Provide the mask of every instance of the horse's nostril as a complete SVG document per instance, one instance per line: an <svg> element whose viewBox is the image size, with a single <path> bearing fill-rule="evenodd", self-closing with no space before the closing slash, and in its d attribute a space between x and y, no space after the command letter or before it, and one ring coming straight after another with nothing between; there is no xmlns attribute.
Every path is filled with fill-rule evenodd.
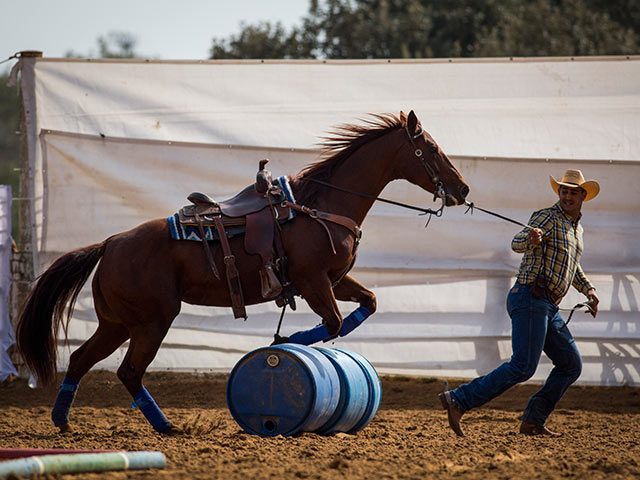
<svg viewBox="0 0 640 480"><path fill-rule="evenodd" d="M460 188L460 193L463 199L468 195L469 191L469 187L466 185L462 185Z"/></svg>

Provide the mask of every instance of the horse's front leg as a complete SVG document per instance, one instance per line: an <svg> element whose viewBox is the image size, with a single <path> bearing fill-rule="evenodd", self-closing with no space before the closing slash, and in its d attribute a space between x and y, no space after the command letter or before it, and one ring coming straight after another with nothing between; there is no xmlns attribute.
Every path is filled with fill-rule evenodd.
<svg viewBox="0 0 640 480"><path fill-rule="evenodd" d="M339 335L343 337L352 331L358 326L376 310L376 299L374 294L348 275L342 279L340 283L333 288L331 298L338 316L340 315L335 300L352 301L360 303L360 307L345 318L337 335L331 335L326 325L326 322L311 329L295 333L286 339L291 343L297 343L307 345L321 341L327 341ZM310 303L311 308L318 313L313 307ZM309 304L309 299L305 298Z"/></svg>
<svg viewBox="0 0 640 480"><path fill-rule="evenodd" d="M361 306L344 319L339 335L343 337L355 329L365 320L376 311L377 303L375 294L347 274L333 289L336 300L358 302Z"/></svg>
<svg viewBox="0 0 640 480"><path fill-rule="evenodd" d="M298 332L289 337L280 337L276 343L281 343L288 342L309 345L316 342L333 338L337 336L343 323L341 314L338 308L330 280L328 276L322 275L307 279L301 282L296 282L296 288L312 310L322 318L322 324L309 330Z"/></svg>

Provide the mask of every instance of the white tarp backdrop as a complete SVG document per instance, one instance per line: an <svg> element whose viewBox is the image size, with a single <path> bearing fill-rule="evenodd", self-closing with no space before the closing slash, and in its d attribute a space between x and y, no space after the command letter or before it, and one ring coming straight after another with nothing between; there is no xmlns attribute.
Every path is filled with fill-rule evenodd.
<svg viewBox="0 0 640 480"><path fill-rule="evenodd" d="M16 370L7 351L9 347L14 344L14 334L9 315L9 292L11 279L10 266L10 258L12 245L11 236L11 186L5 185L0 185L0 382L4 381L10 374L18 375Z"/></svg>
<svg viewBox="0 0 640 480"><path fill-rule="evenodd" d="M584 358L583 384L640 384L640 250L637 243L640 227L640 57L512 61L158 62L37 59L22 64L22 87L29 114L29 145L35 178L35 203L40 272L58 254L100 240L152 218L169 216L186 203L187 194L198 189L223 200L253 181L259 158L269 158L273 175L295 173L318 157L314 145L335 125L355 122L368 114L414 110L471 186L471 201L525 222L533 210L555 203L547 175L561 176L566 168L578 168L601 183L601 195L584 205L585 249L582 266L598 288L601 304L597 319L577 312L570 324ZM467 377L485 373L510 356L510 322L503 304L521 258L508 248L517 227L479 212L467 216L463 207L449 209L424 230L425 219L398 207L376 204L363 226L364 236L353 275L377 294L379 310L352 334L334 343L364 354L381 372ZM230 309L184 306L151 368L191 370L230 369L245 352L270 343L280 312L272 303L248 308L249 321L234 320ZM96 325L88 287L79 300L69 334L74 349L92 333ZM382 196L429 207L431 196L405 182L393 182ZM319 320L302 302L297 311L286 314L282 334L317 325ZM126 346L98 365L115 369L124 355ZM569 308L583 298L573 290L560 306ZM551 366L545 356L534 379L544 379ZM356 308L355 304L341 303L343 316ZM69 350L61 348L63 368Z"/></svg>

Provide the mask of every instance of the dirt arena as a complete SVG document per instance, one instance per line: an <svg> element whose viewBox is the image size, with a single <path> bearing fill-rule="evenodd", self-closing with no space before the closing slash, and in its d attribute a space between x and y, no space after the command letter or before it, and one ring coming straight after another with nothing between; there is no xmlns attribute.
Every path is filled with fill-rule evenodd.
<svg viewBox="0 0 640 480"><path fill-rule="evenodd" d="M226 376L170 373L148 373L145 378L147 387L172 422L182 427L184 434L165 437L154 432L140 413L129 406L131 400L113 372L93 371L83 380L72 410L73 434L58 434L50 422L50 411L57 392L40 389L30 390L23 379L6 382L0 386L0 447L150 450L159 450L167 456L168 467L159 470L83 474L73 478L102 479L146 478L173 479L260 479L265 478L340 479L391 479L584 478L595 479L640 478L640 388L622 387L572 387L551 417L548 427L564 434L561 438L529 437L517 433L520 412L537 386L527 385L517 387L480 409L468 413L462 420L468 436L459 439L450 430L436 396L442 389L442 381L434 379L382 376L383 400L377 415L365 429L354 435L340 433L328 436L305 433L292 437L261 438L244 433L229 414L225 399Z"/></svg>

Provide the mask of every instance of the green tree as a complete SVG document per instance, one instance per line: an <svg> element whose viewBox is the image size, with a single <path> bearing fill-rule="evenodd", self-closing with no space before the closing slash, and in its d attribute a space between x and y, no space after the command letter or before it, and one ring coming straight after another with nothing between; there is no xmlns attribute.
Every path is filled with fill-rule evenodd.
<svg viewBox="0 0 640 480"><path fill-rule="evenodd" d="M13 197L18 197L19 193L19 173L18 169L19 165L20 119L19 98L16 87L7 87L8 74L0 74L0 185L11 185ZM12 218L17 219L17 202L12 203ZM17 220L12 221L12 235L15 237L17 233Z"/></svg>
<svg viewBox="0 0 640 480"><path fill-rule="evenodd" d="M639 51L640 36L630 26L619 23L606 11L588 6L588 2L577 2L536 0L522 3L514 8L501 12L500 22L493 25L483 27L475 45L475 53L480 56L578 56L628 54Z"/></svg>
<svg viewBox="0 0 640 480"><path fill-rule="evenodd" d="M118 58L122 59L129 58L136 58L135 47L137 40L131 33L119 31L113 31L104 36L99 36L98 41L99 49L101 58Z"/></svg>
<svg viewBox="0 0 640 480"><path fill-rule="evenodd" d="M313 0L301 27L288 34L280 27L265 23L254 26L241 24L241 32L228 41L215 39L210 58L326 58L330 59L363 58L399 58L525 56L560 56L633 54L640 51L640 0L458 0L451 2L431 0Z"/></svg>
<svg viewBox="0 0 640 480"><path fill-rule="evenodd" d="M135 51L137 40L134 34L124 31L110 31L105 35L101 35L97 38L98 52L98 58L105 58L124 59L133 58L140 58ZM94 56L92 52L84 54L78 53L72 50L66 52L65 56L69 58L85 58Z"/></svg>
<svg viewBox="0 0 640 480"><path fill-rule="evenodd" d="M358 58L404 58L428 56L427 45L428 35L432 28L431 12L433 7L417 0L362 0L354 4L348 1L328 0L321 5L317 2L312 3L309 14L309 23L317 34L317 49L323 57L335 59Z"/></svg>
<svg viewBox="0 0 640 480"><path fill-rule="evenodd" d="M308 42L308 37L303 30L295 28L288 34L280 22L273 24L266 22L261 22L255 25L240 24L241 30L238 35L232 35L227 39L213 39L213 44L210 50L210 59L271 59L312 58L312 50L315 44Z"/></svg>

